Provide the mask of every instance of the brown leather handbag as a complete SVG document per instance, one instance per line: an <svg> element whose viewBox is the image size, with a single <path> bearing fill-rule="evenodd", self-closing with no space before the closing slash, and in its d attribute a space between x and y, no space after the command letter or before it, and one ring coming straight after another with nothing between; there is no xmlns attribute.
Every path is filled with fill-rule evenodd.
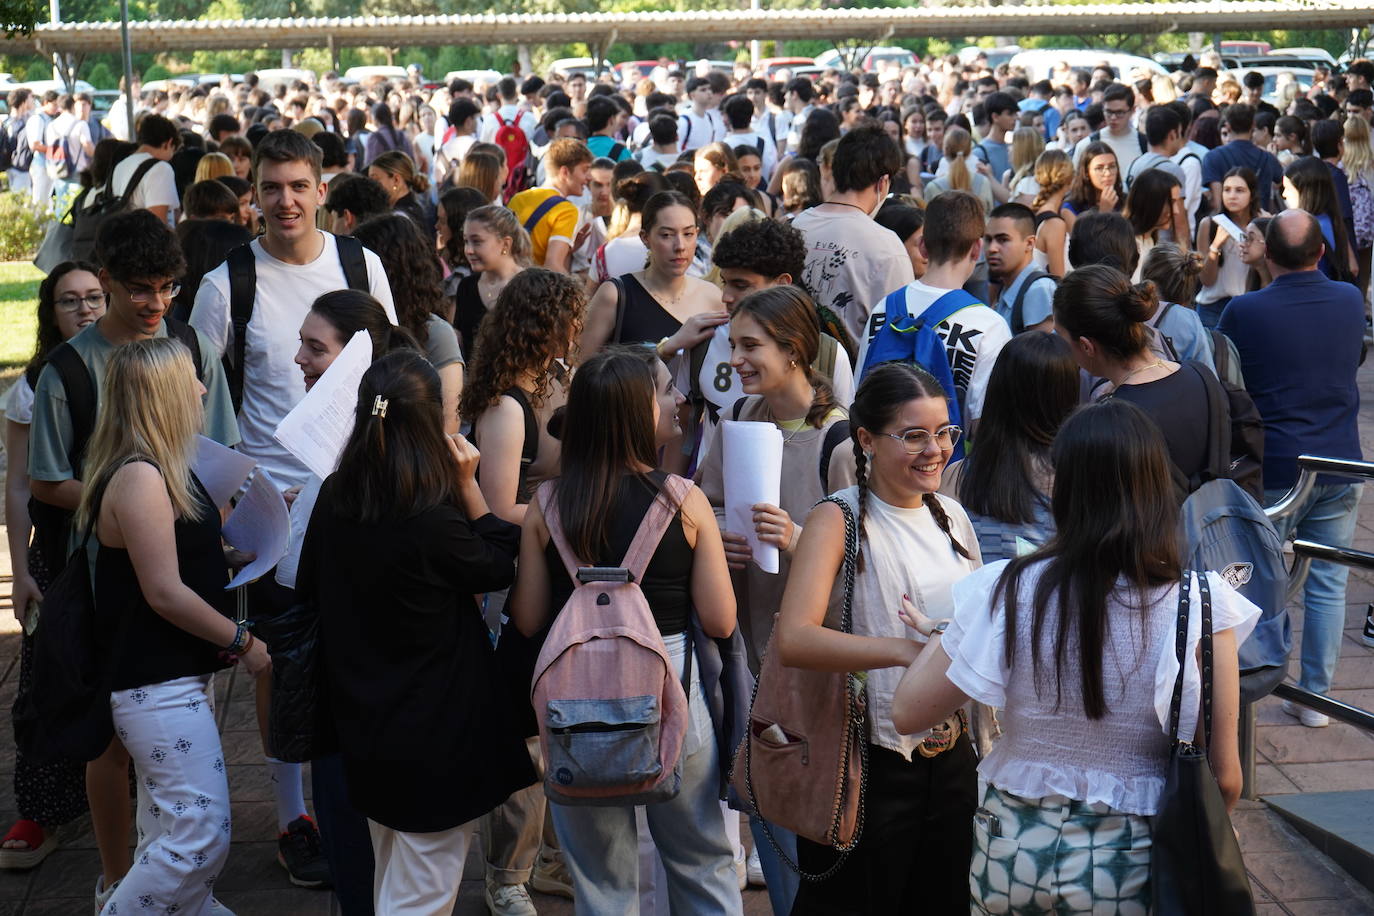
<svg viewBox="0 0 1374 916"><path fill-rule="evenodd" d="M784 666L769 642L751 702L748 731L735 754L730 783L763 822L766 835L781 859L807 880L822 880L837 871L861 837L867 770L867 735L864 685L850 673L819 672ZM779 848L768 828L770 824L782 826L811 841L833 847L842 854L823 874L806 873ZM852 510L842 499L831 497L845 515L844 591L840 632L852 632L852 607L857 560L857 529Z"/></svg>

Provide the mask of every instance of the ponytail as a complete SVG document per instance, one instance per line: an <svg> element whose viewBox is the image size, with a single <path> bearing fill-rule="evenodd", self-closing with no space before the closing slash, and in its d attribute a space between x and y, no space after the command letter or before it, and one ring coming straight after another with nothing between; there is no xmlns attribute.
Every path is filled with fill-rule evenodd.
<svg viewBox="0 0 1374 916"><path fill-rule="evenodd" d="M1158 306L1155 283L1148 281L1133 285L1123 272L1111 266L1096 264L1078 268L1066 276L1055 292L1053 305L1056 322L1075 338L1087 337L1095 341L1105 354L1116 360L1125 360L1150 348L1150 329L1143 323L1153 316Z"/></svg>
<svg viewBox="0 0 1374 916"><path fill-rule="evenodd" d="M949 540L953 551L967 559L972 560L973 558L967 549L953 535L950 519L936 494L927 492L923 497L923 503L930 512L939 527L945 534Z"/></svg>
<svg viewBox="0 0 1374 916"><path fill-rule="evenodd" d="M812 403L806 415L806 423L818 429L824 428L826 418L838 407L831 384L818 373L811 364L807 364L804 369L814 393Z"/></svg>

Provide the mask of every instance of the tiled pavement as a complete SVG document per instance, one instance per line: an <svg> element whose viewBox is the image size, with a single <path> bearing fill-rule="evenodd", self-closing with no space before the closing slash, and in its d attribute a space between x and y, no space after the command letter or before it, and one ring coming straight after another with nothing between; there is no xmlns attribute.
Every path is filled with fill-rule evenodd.
<svg viewBox="0 0 1374 916"><path fill-rule="evenodd" d="M324 916L337 913L331 894L293 888L275 861L275 816L256 730L251 684L231 672L217 679L216 691L233 801L234 840L228 866L217 886L220 898L240 916ZM1374 913L1374 897L1259 801L1242 801L1234 817L1262 916L1354 916ZM1300 792L1374 789L1374 736L1337 722L1325 729L1304 729L1270 697L1258 705L1256 789L1261 796ZM31 873L0 873L0 916L85 916L99 865L88 825L80 823L61 849ZM1374 652L1359 641L1365 606L1374 600L1374 572L1351 575L1345 637L1332 696L1374 710ZM9 740L9 712L17 677L18 634L9 604L9 556L0 536L0 825L13 818L13 750ZM456 914L483 914L481 863L475 852L469 859ZM1374 363L1361 371L1363 434L1365 456L1374 456ZM1374 553L1374 487L1361 504L1355 547ZM541 916L571 914L570 902L538 894L533 896ZM770 912L765 892L751 889L745 893L746 914L761 916ZM1294 615L1295 632L1301 633L1301 615Z"/></svg>

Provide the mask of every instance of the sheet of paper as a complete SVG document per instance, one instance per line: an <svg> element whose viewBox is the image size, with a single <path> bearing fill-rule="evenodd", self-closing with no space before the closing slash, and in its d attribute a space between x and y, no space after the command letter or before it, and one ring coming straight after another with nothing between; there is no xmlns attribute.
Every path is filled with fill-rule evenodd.
<svg viewBox="0 0 1374 916"><path fill-rule="evenodd" d="M192 470L207 491L216 507L224 506L236 495L256 466L254 459L204 436L199 435Z"/></svg>
<svg viewBox="0 0 1374 916"><path fill-rule="evenodd" d="M274 438L321 479L327 478L335 469L338 458L353 428L360 381L373 359L371 339L366 331L358 331L301 401L283 419L274 432Z"/></svg>
<svg viewBox="0 0 1374 916"><path fill-rule="evenodd" d="M237 573L225 588L232 589L261 577L275 566L286 552L289 540L290 522L286 504L276 483L264 469L258 468L231 514L223 526L223 536L226 542L240 550L255 553L255 559Z"/></svg>
<svg viewBox="0 0 1374 916"><path fill-rule="evenodd" d="M778 505L780 498L780 483L783 442L781 431L770 422L722 421L723 470L726 514L726 530L746 536L753 553L754 562L765 572L776 574L779 570L778 547L759 541L752 518L752 506L759 503Z"/></svg>
<svg viewBox="0 0 1374 916"><path fill-rule="evenodd" d="M1229 234L1231 238L1239 242L1243 240L1245 236L1245 231L1224 213L1219 213L1212 216L1214 224L1221 227Z"/></svg>

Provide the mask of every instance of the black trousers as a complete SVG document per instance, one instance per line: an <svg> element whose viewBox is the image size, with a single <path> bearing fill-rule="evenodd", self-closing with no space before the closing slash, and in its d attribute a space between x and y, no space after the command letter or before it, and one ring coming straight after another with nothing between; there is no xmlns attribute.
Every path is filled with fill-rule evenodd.
<svg viewBox="0 0 1374 916"><path fill-rule="evenodd" d="M802 881L791 916L829 916L898 913L926 916L966 915L969 910L969 870L973 844L973 815L977 805L976 757L966 732L945 752L929 759L917 753L909 763L897 752L870 745L868 784L863 831L858 844L838 872L822 882ZM830 848L798 837L799 865L807 872L822 872L833 864L837 854Z"/></svg>

